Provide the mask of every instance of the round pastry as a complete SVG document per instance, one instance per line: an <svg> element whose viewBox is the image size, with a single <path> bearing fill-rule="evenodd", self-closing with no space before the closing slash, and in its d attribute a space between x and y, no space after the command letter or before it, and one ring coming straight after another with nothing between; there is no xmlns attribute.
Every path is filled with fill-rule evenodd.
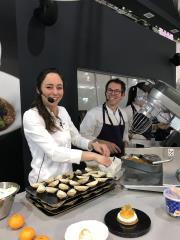
<svg viewBox="0 0 180 240"><path fill-rule="evenodd" d="M138 218L136 214L136 213L132 207L128 204L129 205L124 205L119 212L117 216L117 221L122 224L125 225L130 226L136 224L138 222Z"/></svg>
<svg viewBox="0 0 180 240"><path fill-rule="evenodd" d="M0 99L0 131L4 130L10 126L14 121L15 119L15 111L12 105L5 100L1 98Z"/></svg>

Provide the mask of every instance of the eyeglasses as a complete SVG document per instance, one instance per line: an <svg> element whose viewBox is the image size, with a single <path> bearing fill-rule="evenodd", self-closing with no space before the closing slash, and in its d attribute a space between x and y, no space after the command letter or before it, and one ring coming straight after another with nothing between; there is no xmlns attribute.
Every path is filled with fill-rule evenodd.
<svg viewBox="0 0 180 240"><path fill-rule="evenodd" d="M107 91L109 94L113 94L113 93L117 95L123 93L123 91L118 89L112 90L114 89L108 88Z"/></svg>

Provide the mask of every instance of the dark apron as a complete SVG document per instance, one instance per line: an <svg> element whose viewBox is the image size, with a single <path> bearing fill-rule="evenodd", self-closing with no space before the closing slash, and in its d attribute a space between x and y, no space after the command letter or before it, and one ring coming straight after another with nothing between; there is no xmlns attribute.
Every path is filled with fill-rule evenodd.
<svg viewBox="0 0 180 240"><path fill-rule="evenodd" d="M115 126L114 126L110 117L107 109L105 103L104 103L102 107L103 115L103 126L100 133L97 137L97 139L99 139L109 141L114 143L121 149L121 153L117 154L113 154L113 156L115 156L119 157L124 155L124 146L123 137L125 126L125 122L121 112L118 108L120 119L119 125ZM106 124L105 121L105 113L107 114L110 124ZM120 123L122 122L123 124Z"/></svg>
<svg viewBox="0 0 180 240"><path fill-rule="evenodd" d="M152 136L152 132L151 134L152 130L151 131L152 127L149 127L145 132L140 135L143 135L147 140L151 140ZM133 104L131 104L131 106L133 113L133 117L134 119L134 115L138 112L137 111Z"/></svg>

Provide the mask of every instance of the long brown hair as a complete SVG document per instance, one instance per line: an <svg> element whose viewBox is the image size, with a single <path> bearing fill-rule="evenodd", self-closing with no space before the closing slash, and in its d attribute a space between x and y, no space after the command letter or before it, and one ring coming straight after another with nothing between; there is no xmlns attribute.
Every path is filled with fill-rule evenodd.
<svg viewBox="0 0 180 240"><path fill-rule="evenodd" d="M37 108L40 115L41 115L45 122L46 129L50 132L52 133L58 130L59 129L55 124L55 120L54 118L49 112L45 106L42 100L41 93L42 95L42 92L41 87L42 83L47 75L47 74L52 73L56 73L61 77L60 73L59 72L56 68L47 68L49 69L45 69L38 75L36 83L37 93L36 99L33 102L31 106L31 108L35 107Z"/></svg>

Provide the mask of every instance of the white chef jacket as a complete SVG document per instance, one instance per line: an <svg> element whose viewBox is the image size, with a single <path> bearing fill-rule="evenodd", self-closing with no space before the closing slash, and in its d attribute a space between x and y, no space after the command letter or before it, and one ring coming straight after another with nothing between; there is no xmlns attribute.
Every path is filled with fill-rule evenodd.
<svg viewBox="0 0 180 240"><path fill-rule="evenodd" d="M89 140L82 137L74 125L68 113L64 107L58 106L58 117L60 118L55 118L56 124L60 129L54 133L50 133L46 130L45 125L44 119L40 116L37 109L35 108L30 109L24 113L23 120L24 131L32 156L32 160L31 164L32 170L29 175L29 182L32 183L50 178L50 177L59 175L72 170L72 163L79 164L81 159L82 151L83 150L71 149L71 144L78 147L82 149L88 150ZM53 113L51 113L54 117Z"/></svg>
<svg viewBox="0 0 180 240"><path fill-rule="evenodd" d="M85 137L92 140L96 139L97 137L100 133L102 129L103 125L103 116L102 105L93 108L87 112L80 126L80 133ZM119 115L118 108L115 112L115 113L106 105L109 115L110 119L111 119L114 126L115 126L119 125L120 121L120 117ZM125 127L123 137L123 141L129 142L128 131L128 121L126 113L124 110L119 108L119 109L121 112L125 122ZM107 114L106 112L105 115L105 123L107 124L111 124L109 121ZM121 119L122 123L120 124L123 124L123 122Z"/></svg>

